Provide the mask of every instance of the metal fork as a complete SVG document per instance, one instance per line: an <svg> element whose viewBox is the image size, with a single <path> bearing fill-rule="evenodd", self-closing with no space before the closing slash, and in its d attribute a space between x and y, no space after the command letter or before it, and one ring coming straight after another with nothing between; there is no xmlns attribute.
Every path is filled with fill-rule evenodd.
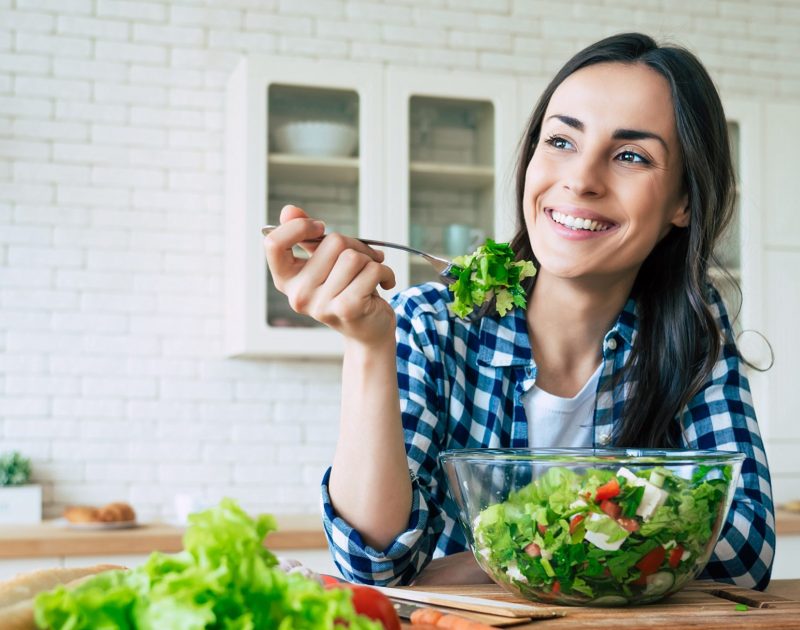
<svg viewBox="0 0 800 630"><path fill-rule="evenodd" d="M426 260L436 271L444 284L448 285L454 283L456 278L451 275L453 265L452 261L428 253L405 245L372 239L353 237L366 245L391 248L402 250L419 256ZM267 225L260 230L265 237L279 226ZM321 237L310 239L304 242L320 242L328 234L323 234Z"/></svg>

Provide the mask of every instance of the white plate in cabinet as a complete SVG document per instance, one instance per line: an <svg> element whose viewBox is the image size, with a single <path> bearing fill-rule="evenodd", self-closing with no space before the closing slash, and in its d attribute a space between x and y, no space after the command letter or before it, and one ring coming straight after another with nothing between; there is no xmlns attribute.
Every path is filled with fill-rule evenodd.
<svg viewBox="0 0 800 630"><path fill-rule="evenodd" d="M293 356L340 357L343 345L337 332L297 320L283 296L270 286L260 230L265 223L276 223L280 207L289 203L303 207L312 215L362 235L381 235L384 227L381 208L383 172L383 75L380 65L343 61L331 62L278 57L250 56L241 60L228 82L226 108L226 283L225 346L227 356ZM354 155L330 157L277 152L272 144L276 127L289 121L322 120L348 123L357 130L358 142Z"/></svg>

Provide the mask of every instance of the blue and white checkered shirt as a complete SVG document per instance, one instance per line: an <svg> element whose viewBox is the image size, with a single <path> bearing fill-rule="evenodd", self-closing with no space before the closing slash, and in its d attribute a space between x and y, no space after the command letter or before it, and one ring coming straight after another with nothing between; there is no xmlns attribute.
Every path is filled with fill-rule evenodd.
<svg viewBox="0 0 800 630"><path fill-rule="evenodd" d="M476 325L452 316L447 307L452 298L444 286L432 283L413 287L396 295L392 301L397 317L397 363L402 419L413 492L413 504L407 530L399 534L384 550L367 546L358 533L333 511L328 491L329 469L322 482L323 520L333 558L345 578L357 582L382 585L408 584L432 559L468 549L455 504L449 496L437 456L445 449L491 447L527 447L528 425L521 397L534 383L537 369L532 357L524 310L515 309L502 318L483 318ZM715 314L727 341L707 383L680 414L684 448L738 451L746 454L732 506L718 542L702 577L763 589L769 581L775 546L774 519L769 472L746 377L742 373L728 317L717 292L713 290ZM614 376L623 368L636 336L637 321L635 301L629 300L612 329L604 336L601 369L594 416L594 446L609 446L629 388L624 381L613 385Z"/></svg>

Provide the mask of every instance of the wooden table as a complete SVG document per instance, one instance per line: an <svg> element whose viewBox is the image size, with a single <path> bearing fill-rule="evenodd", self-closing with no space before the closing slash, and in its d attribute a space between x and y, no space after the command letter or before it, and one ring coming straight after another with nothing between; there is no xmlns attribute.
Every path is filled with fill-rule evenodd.
<svg viewBox="0 0 800 630"><path fill-rule="evenodd" d="M668 628L672 630L701 629L720 630L743 629L800 630L800 580L787 580L789 588L783 591L792 595L790 599L768 592L764 593L725 584L705 581L694 582L681 591L662 602L644 606L624 608L604 608L549 606L542 605L543 610L558 613L558 617L537 620L512 627L518 629L546 630L550 628L613 628L618 629L641 628ZM463 586L436 587L434 592L480 597L500 601L529 603L503 591L499 586L492 584ZM735 609L740 603L748 607L745 612ZM412 625L403 625L408 630L414 629ZM431 592L432 588L420 589Z"/></svg>

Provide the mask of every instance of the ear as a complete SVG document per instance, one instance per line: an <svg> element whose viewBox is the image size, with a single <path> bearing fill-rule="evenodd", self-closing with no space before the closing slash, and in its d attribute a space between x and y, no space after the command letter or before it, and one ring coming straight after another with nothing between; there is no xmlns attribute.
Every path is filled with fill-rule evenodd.
<svg viewBox="0 0 800 630"><path fill-rule="evenodd" d="M683 195L683 196L670 222L673 226L684 228L688 226L690 222L690 209L688 203L688 193Z"/></svg>

